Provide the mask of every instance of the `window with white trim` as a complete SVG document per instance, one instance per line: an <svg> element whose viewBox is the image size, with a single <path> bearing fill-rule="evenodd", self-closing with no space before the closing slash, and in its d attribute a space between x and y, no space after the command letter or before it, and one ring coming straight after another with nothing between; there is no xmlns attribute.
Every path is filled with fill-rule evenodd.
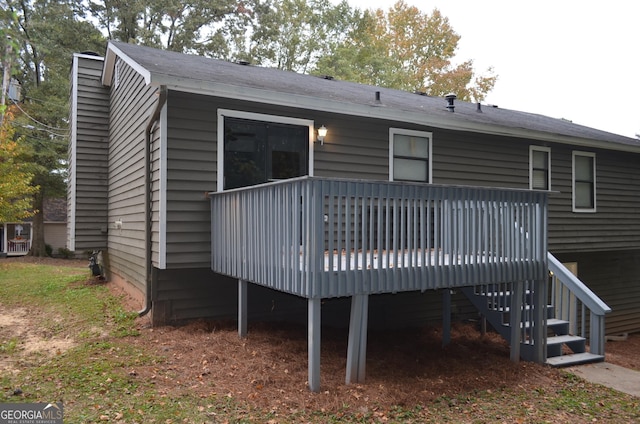
<svg viewBox="0 0 640 424"><path fill-rule="evenodd" d="M390 181L406 181L432 183L432 133L426 132L394 128L390 128L390 140L389 177Z"/></svg>
<svg viewBox="0 0 640 424"><path fill-rule="evenodd" d="M305 175L313 176L313 145L314 123L310 120L224 109L218 109L218 162L217 167L219 191Z"/></svg>
<svg viewBox="0 0 640 424"><path fill-rule="evenodd" d="M530 189L535 190L551 190L551 149L547 147L535 146L530 146L530 156L529 167L530 165L529 173Z"/></svg>
<svg viewBox="0 0 640 424"><path fill-rule="evenodd" d="M595 153L574 151L572 155L572 170L573 212L596 212L596 157Z"/></svg>

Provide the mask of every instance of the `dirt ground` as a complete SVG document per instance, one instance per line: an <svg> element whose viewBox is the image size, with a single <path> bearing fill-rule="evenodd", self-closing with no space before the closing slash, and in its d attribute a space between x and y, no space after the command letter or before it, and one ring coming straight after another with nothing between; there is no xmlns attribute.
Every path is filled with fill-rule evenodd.
<svg viewBox="0 0 640 424"><path fill-rule="evenodd" d="M498 335L490 333L482 336L473 325L455 325L451 344L443 348L441 344L441 329L437 327L381 332L372 331L368 334L366 384L345 385L347 338L347 329L323 329L321 357L321 394L310 393L307 387L307 348L306 325L250 323L248 337L240 340L234 322L195 321L182 326L150 328L148 318L140 318L137 323L141 335L128 339L131 344L149 349L156 355L165 359L159 365L137 366L127 370L130 376L152 382L160 393L182 394L206 397L213 395L242 399L257 407L279 413L300 410L339 411L347 403L355 404L364 411L422 404L444 396L454 398L461 393L477 390L499 390L514 387L535 390L550 388L559 380L559 371L550 367L524 362L514 364L509 359L509 347ZM24 311L3 309L0 303L0 340L18 332L28 341L25 350L38 349L38 342L46 337L33 328L33 319ZM624 341L606 342L607 362L640 370L640 334L632 334ZM87 266L87 261L68 261L49 259L13 259L59 265ZM58 351L74 346L74 340L66 339L56 344ZM12 364L0 359L0 372L12 371ZM115 286L106 283L116 294L123 295ZM138 310L139 305L128 304L132 311ZM50 337L46 346L52 346Z"/></svg>

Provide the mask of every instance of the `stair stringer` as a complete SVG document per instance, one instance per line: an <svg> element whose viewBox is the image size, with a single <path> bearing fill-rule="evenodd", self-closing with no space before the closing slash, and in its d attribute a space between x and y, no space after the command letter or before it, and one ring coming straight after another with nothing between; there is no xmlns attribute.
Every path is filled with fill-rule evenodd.
<svg viewBox="0 0 640 424"><path fill-rule="evenodd" d="M505 320L509 315L509 300L510 294L505 294L500 298L502 299L501 306L495 309L488 306L489 298L481 294L476 294L476 287L472 286L460 287L460 289L470 301L486 319L493 328L511 345L512 334L512 330L509 322ZM544 362L546 358L542 360L538 359L539 353L534 344L526 340L520 341L520 359L531 362ZM524 312L527 308L532 308L530 300L530 293L525 296L526 300L522 307Z"/></svg>

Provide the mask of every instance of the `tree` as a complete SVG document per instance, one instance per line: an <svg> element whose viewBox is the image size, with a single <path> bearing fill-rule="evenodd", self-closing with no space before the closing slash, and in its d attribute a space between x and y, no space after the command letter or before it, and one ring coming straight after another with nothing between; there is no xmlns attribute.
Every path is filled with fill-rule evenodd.
<svg viewBox="0 0 640 424"><path fill-rule="evenodd" d="M429 15L424 13L400 0L386 12L380 9L374 11L368 10L362 14L359 23L351 32L346 40L338 46L334 53L319 60L315 73L328 74L341 79L440 96L453 92L461 99L481 101L493 87L497 77L492 75L486 76L476 75L471 59L456 66L452 64L460 37L453 29L448 20L436 9Z"/></svg>
<svg viewBox="0 0 640 424"><path fill-rule="evenodd" d="M0 173L1 177L0 182L0 223L21 221L33 215L31 196L37 191L38 187L31 184L33 176L28 169L29 164L20 160L28 153L28 147L24 145L23 140L16 138L13 123L13 115L10 110L5 113L5 118L0 128Z"/></svg>
<svg viewBox="0 0 640 424"><path fill-rule="evenodd" d="M15 103L16 112L14 122L16 134L29 146L28 151L21 159L28 164L33 175L32 183L39 188L33 195L33 240L31 254L37 256L46 256L44 240L43 213L43 198L65 195L65 186L67 146L67 129L69 82L69 71L73 52L90 50L99 51L104 48L104 40L101 34L90 22L81 20L83 12L76 7L78 3L71 0L7 0L8 11L17 18L16 39L20 47L16 53L16 61L18 68L13 74L21 82L24 101Z"/></svg>
<svg viewBox="0 0 640 424"><path fill-rule="evenodd" d="M321 57L330 54L345 37L355 22L353 11L345 0L334 6L330 0L290 0L274 1L268 0L254 3L249 24L250 36L242 36L232 40L237 58L249 61L255 64L303 73L308 73Z"/></svg>
<svg viewBox="0 0 640 424"><path fill-rule="evenodd" d="M100 27L106 31L109 39L125 41L184 53L195 52L200 54L217 56L222 55L227 51L225 32L230 27L225 24L228 19L238 23L236 18L249 12L242 3L235 0L92 0L85 8L97 21Z"/></svg>

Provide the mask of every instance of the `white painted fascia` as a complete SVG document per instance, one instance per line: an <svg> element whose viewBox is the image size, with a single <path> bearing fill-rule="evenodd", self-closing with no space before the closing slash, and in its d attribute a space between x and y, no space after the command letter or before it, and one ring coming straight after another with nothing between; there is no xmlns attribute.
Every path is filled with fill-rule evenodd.
<svg viewBox="0 0 640 424"><path fill-rule="evenodd" d="M146 84L151 84L151 73L145 68L136 62L111 43L109 42L105 56L101 83L106 86L111 86L115 70L115 64L118 57L122 60L144 78Z"/></svg>
<svg viewBox="0 0 640 424"><path fill-rule="evenodd" d="M170 90L235 99L241 99L246 101L312 110L355 116L411 123L441 129L471 132L549 142L592 148L640 153L640 144L636 146L561 135L519 128L514 128L450 119L417 112L381 106L349 103L309 96L277 92L258 88L237 86L223 83L204 81L158 74L154 74L151 78L155 82L166 85Z"/></svg>

